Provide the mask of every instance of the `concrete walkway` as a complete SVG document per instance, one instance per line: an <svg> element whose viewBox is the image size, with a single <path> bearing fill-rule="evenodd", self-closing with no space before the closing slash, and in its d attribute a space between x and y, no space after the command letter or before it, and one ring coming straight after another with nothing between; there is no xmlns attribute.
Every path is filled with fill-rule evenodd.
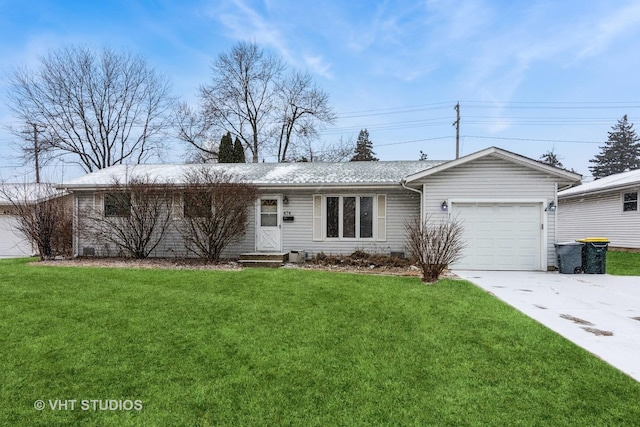
<svg viewBox="0 0 640 427"><path fill-rule="evenodd" d="M583 274L571 275L552 272L461 271L455 270L456 275L475 284L493 294L498 298L607 362L640 382L640 277L627 277L596 274Z"/></svg>

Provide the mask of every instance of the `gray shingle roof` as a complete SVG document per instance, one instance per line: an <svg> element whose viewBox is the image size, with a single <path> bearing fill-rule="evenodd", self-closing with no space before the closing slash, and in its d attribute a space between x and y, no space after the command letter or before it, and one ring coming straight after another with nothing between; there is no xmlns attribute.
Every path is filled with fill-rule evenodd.
<svg viewBox="0 0 640 427"><path fill-rule="evenodd" d="M213 164L200 165L188 164L164 164L118 165L103 169L72 180L63 185L66 188L100 187L112 184L115 179L125 183L127 176L146 176L161 183L172 183L179 184L184 182L185 173L196 168L205 167L217 170L222 170L235 175L241 180L263 186L328 185L354 184L369 185L399 183L407 176L438 165L445 161L379 161L377 162L308 163L275 163Z"/></svg>

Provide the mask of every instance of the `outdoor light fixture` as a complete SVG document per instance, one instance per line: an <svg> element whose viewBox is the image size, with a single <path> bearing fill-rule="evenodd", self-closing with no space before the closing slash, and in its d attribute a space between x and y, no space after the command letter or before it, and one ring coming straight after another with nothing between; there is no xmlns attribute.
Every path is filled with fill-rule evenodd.
<svg viewBox="0 0 640 427"><path fill-rule="evenodd" d="M551 201L548 205L548 206L547 210L551 212L555 212L557 207L554 201Z"/></svg>
<svg viewBox="0 0 640 427"><path fill-rule="evenodd" d="M289 200L287 196L285 195L283 199L283 202L285 205L289 203Z"/></svg>
<svg viewBox="0 0 640 427"><path fill-rule="evenodd" d="M442 202L441 206L441 210L445 212L448 211L448 205L446 200Z"/></svg>

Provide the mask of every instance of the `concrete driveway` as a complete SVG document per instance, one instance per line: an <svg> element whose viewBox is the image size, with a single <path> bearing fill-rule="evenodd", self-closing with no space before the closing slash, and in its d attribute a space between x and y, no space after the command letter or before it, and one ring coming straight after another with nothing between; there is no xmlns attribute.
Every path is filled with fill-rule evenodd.
<svg viewBox="0 0 640 427"><path fill-rule="evenodd" d="M627 277L598 274L560 274L556 272L461 271L455 270L456 275L475 284L493 294L498 298L607 362L640 382L640 277Z"/></svg>

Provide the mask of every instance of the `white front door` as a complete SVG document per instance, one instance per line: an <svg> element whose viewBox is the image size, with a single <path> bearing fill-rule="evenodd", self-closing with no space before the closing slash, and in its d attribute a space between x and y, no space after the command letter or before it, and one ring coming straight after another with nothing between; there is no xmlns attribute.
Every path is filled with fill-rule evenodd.
<svg viewBox="0 0 640 427"><path fill-rule="evenodd" d="M256 220L257 219L256 229L257 233L256 246L257 251L276 252L281 252L281 196L262 196L258 201Z"/></svg>

